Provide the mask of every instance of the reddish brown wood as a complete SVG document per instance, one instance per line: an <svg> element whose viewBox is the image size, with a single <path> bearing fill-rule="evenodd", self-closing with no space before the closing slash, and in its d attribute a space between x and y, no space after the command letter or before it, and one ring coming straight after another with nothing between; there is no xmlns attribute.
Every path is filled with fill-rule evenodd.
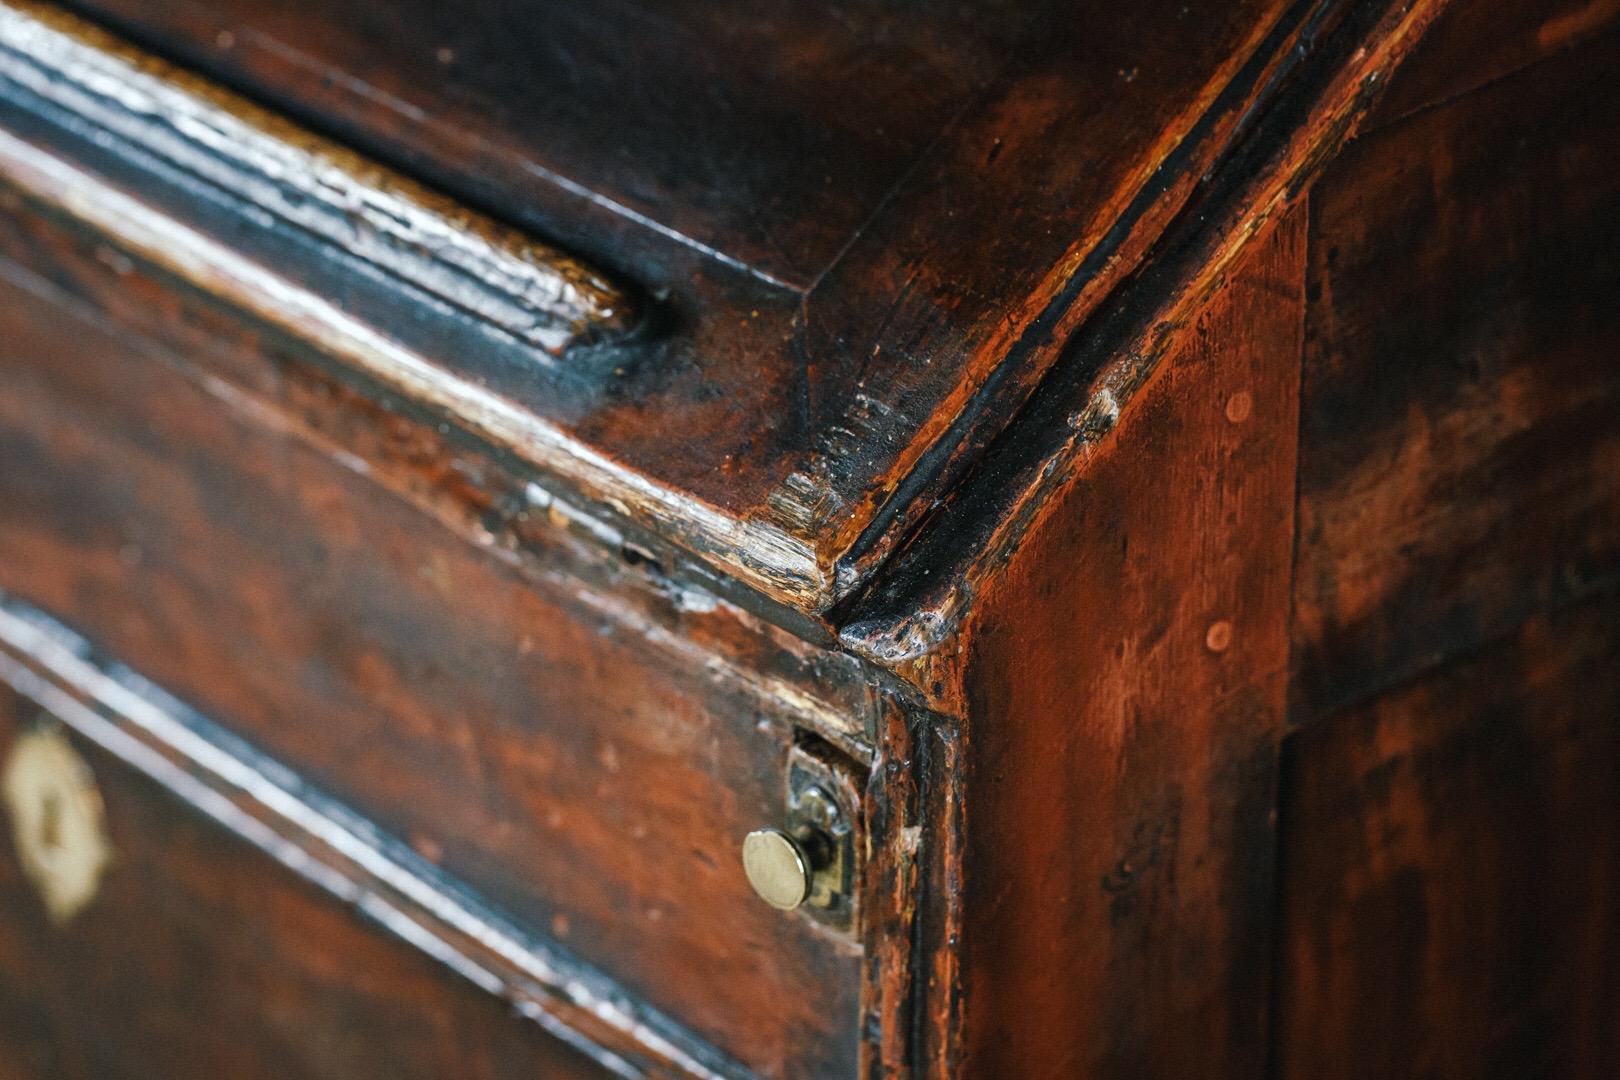
<svg viewBox="0 0 1620 1080"><path fill-rule="evenodd" d="M1320 1080L1375 1075L1388 1078L1607 1077L1620 1053L1620 933L1614 914L1620 890L1620 666L1620 604L1611 592L1576 608L1532 619L1508 637L1290 739L1283 780L1276 1076Z"/></svg>
<svg viewBox="0 0 1620 1080"><path fill-rule="evenodd" d="M868 1022L887 1022L879 1038L863 1041L863 1076L954 1076L958 1067L962 1014L958 951L962 929L959 899L963 822L961 737L958 725L950 719L890 703L868 790L866 816L868 852L864 893L867 951L865 1007ZM887 1020L896 1015L906 1018L902 1027Z"/></svg>
<svg viewBox="0 0 1620 1080"><path fill-rule="evenodd" d="M1239 161L1209 175L1192 205L1159 240L1154 259L1102 302L1019 415L1017 423L987 449L963 485L933 506L927 527L918 529L884 577L850 609L840 637L850 648L898 670L947 710L958 709L953 639L978 594L1012 558L1049 501L1070 482L1097 446L1109 439L1121 414L1242 259L1254 240L1285 214L1355 131L1391 71L1398 67L1440 9L1436 4L1401 4L1365 11L1349 24L1317 28L1325 37L1320 62L1294 75L1272 114L1254 121Z"/></svg>
<svg viewBox="0 0 1620 1080"><path fill-rule="evenodd" d="M966 1022L962 1075L1254 1076L1263 1068L1272 833L1270 815L1275 734L1282 722L1287 646L1286 608L1304 251L1302 217L1294 215L1252 253L1166 361L1161 375L1047 511L1004 577L978 603L969 633L966 844L963 854L963 951Z"/></svg>
<svg viewBox="0 0 1620 1080"><path fill-rule="evenodd" d="M549 358L493 344L479 318L447 315L401 282L345 275L352 254L219 207L206 187L26 101L15 56L0 58L0 587L52 611L129 663L415 847L443 874L728 1054L656 1068L774 1076L1319 1077L1361 1066L1372 1044L1390 1074L1590 1076L1613 1055L1614 736L1620 412L1614 363L1620 258L1620 56L1610 0L1319 0L1069 7L821 5L551 5L334 2L315 12L281 0L81 4L139 39L615 273L647 313L634 335ZM858 831L860 927L847 933L763 907L733 861L743 831L779 821L792 746L836 762ZM202 993L184 951L203 934L170 918L152 949L176 1000ZM452 1068L493 1071L528 1062L494 1021ZM38 955L8 898L0 901L0 954ZM206 875L205 857L156 852L150 874ZM333 972L286 988L298 1017ZM244 109L171 68L147 67L219 104ZM381 1005L338 1003L371 1038ZM157 839L195 829L165 804ZM0 1013L30 1008L0 973ZM74 964L123 944L95 937Z"/></svg>
<svg viewBox="0 0 1620 1080"><path fill-rule="evenodd" d="M1295 583L1293 719L1308 726L1288 741L1283 775L1276 1076L1595 1077L1611 1072L1620 1020L1614 915L1620 639L1614 596L1620 535L1620 384L1612 361L1620 334L1615 318L1620 100L1602 71L1617 61L1611 6L1494 3L1456 7L1393 87L1379 128L1337 161L1311 195L1311 288L1300 450L1300 534Z"/></svg>
<svg viewBox="0 0 1620 1080"><path fill-rule="evenodd" d="M1452 4L1426 37L1411 61L1398 71L1368 121L1369 130L1468 93L1611 28L1620 14L1620 5L1613 0L1468 0Z"/></svg>
<svg viewBox="0 0 1620 1080"><path fill-rule="evenodd" d="M613 598L575 589L569 597L477 550L351 469L288 436L253 402L207 392L131 340L9 284L0 289L8 327L7 391L0 401L4 517L0 519L0 586L44 607L189 703L230 722L252 741L419 850L521 922L553 938L761 1074L850 1072L858 1049L860 966L854 942L768 908L751 893L734 854L744 832L781 819L793 714L680 635L649 626Z"/></svg>
<svg viewBox="0 0 1620 1080"><path fill-rule="evenodd" d="M10 1080L90 1080L241 1077L403 1080L461 1076L582 1080L612 1075L532 1025L517 1023L500 1001L460 981L417 951L385 939L265 856L197 817L121 764L81 743L105 802L115 858L92 904L67 926L52 925L16 863L6 822L0 858L0 1074ZM21 725L35 722L39 711L0 685L0 755L9 750Z"/></svg>
<svg viewBox="0 0 1620 1080"><path fill-rule="evenodd" d="M307 342L243 314L229 303L187 287L96 233L79 227L15 191L0 187L0 250L103 325L161 346L157 354L189 378L318 451L340 460L524 574L567 591L584 584L626 606L666 639L699 643L717 662L796 707L804 724L855 753L873 742L871 690L858 661L831 653L736 606L758 600L730 580L703 572L664 538L631 527L584 499L565 481L538 472L486 443L472 440L430 411L415 409L390 390L342 369ZM765 608L767 616L816 639L815 628L778 608Z"/></svg>
<svg viewBox="0 0 1620 1080"><path fill-rule="evenodd" d="M1300 538L1296 567L1292 710L1304 722L1376 691L1447 655L1499 635L1529 615L1611 581L1620 570L1620 394L1614 361L1620 338L1620 237L1620 95L1608 73L1620 59L1620 37L1612 34L1366 138L1338 160L1312 194L1309 310L1300 459Z"/></svg>

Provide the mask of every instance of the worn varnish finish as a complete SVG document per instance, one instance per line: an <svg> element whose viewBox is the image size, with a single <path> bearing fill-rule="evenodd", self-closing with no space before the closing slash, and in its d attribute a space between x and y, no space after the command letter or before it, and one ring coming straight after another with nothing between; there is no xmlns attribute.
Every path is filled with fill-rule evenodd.
<svg viewBox="0 0 1620 1080"><path fill-rule="evenodd" d="M109 17L145 43L173 51L218 77L250 85L359 139L394 148L459 184L481 184L511 217L565 216L578 203L601 203L629 224L643 217L669 242L704 249L766 282L802 290L824 269L938 131L1004 63L1040 4L934 5L904 9L874 2L675 5L639 0L614 6L479 0L450 9L427 0L369 0L310 8L288 0L76 4Z"/></svg>
<svg viewBox="0 0 1620 1080"><path fill-rule="evenodd" d="M544 936L530 933L462 887L402 843L125 666L110 660L74 632L22 601L0 593L0 681L34 704L46 722L20 734L7 764L7 803L26 870L35 869L42 894L68 883L67 871L96 846L112 854L104 823L98 845L91 830L68 827L66 799L90 809L73 812L81 822L105 816L104 802L81 760L75 762L62 731L70 730L137 769L217 825L255 846L379 927L430 956L483 990L507 999L515 1014L535 1022L610 1070L625 1076L717 1076L738 1071L667 1018L622 993L610 980ZM45 771L34 748L42 742L70 759L66 768ZM94 880L88 894L79 886L77 910L94 897ZM46 903L55 922L65 922L63 907ZM31 773L39 779L33 785L8 783Z"/></svg>
<svg viewBox="0 0 1620 1080"><path fill-rule="evenodd" d="M1620 466L1610 446L1620 426L1609 312L1614 309L1614 230L1607 203L1617 107L1604 86L1613 34L1567 51L1550 40L1524 54L1524 73L1458 71L1445 106L1388 121L1326 168L1295 223L1295 277L1273 300L1293 296L1290 333L1273 344L1274 373L1297 381L1303 363L1298 536L1293 537L1292 433L1287 420L1253 461L1223 460L1201 438L1215 440L1232 379L1256 361L1253 315L1215 335L1198 318L1223 301L1216 277L1214 298L1168 325L1126 319L1119 338L1133 363L1160 335L1171 372L1126 385L1142 399L1118 412L1120 382L1093 380L1088 397L1036 397L1022 443L1009 439L990 450L978 487L941 515L845 639L898 665L945 702L960 694L968 717L961 914L966 1061L993 1076L1057 1067L1075 1075L1253 1075L1265 1071L1273 1036L1268 1015L1292 984L1267 991L1274 896L1305 886L1273 860L1276 755L1291 700L1294 720L1321 718L1341 697L1316 701L1318 682L1353 671L1364 694L1512 628L1517 622L1608 585ZM1317 570L1332 554L1396 553L1412 597L1372 598L1375 675L1349 638L1320 641L1320 612L1364 603L1350 581ZM1325 1051L1352 1063L1357 1034L1352 1011L1331 993L1301 1006L1356 1032ZM1066 409L1100 409L1073 457L1050 448ZM1509 957L1478 957L1481 984L1509 997L1534 992L1516 984ZM1337 449L1327 431L1369 456L1358 484L1327 471ZM1365 327L1359 352L1326 346L1337 311L1353 311ZM1323 222L1342 220L1366 259L1353 275ZM1595 908L1606 894L1600 880L1570 873L1568 904ZM1176 410L1177 386L1195 386L1208 426L1189 428ZM1220 589L1249 603L1249 615L1223 618L1217 604L1181 614ZM1172 365L1191 348L1220 357L1196 382ZM1431 456L1410 473L1379 468L1403 443ZM1488 5L1454 15L1451 36L1493 23ZM1542 941L1549 965L1572 963L1573 942ZM1209 518L1192 523L1201 491L1234 487L1214 501ZM1448 1031L1440 1002L1406 1004ZM1594 767L1614 771L1611 743L1593 743ZM1590 965L1569 976L1604 1001ZM1336 363L1358 379L1330 398ZM1615 656L1613 634L1589 643L1596 654ZM962 559L970 586L939 572ZM1271 494L1246 502L1250 486L1272 478ZM1121 295L1153 288L1150 272ZM1438 73L1402 70L1418 86ZM1229 682L1199 682L1213 665Z"/></svg>
<svg viewBox="0 0 1620 1080"><path fill-rule="evenodd" d="M142 194L153 200L164 176L184 177L192 204L217 200L238 215L261 217L273 226L263 233L344 250L358 276L383 276L423 294L424 306L450 307L555 358L626 333L635 325L631 297L579 262L434 196L422 188L247 103L227 97L183 72L140 55L44 5L12 4L0 10L0 76L11 100L123 155L140 159L146 171Z"/></svg>
<svg viewBox="0 0 1620 1080"><path fill-rule="evenodd" d="M1277 1076L1318 1080L1367 1076L1453 1078L1610 1077L1620 1046L1620 933L1614 914L1620 890L1620 663L1620 603L1613 591L1571 609L1534 617L1505 638L1289 740L1283 777L1281 929L1278 953Z"/></svg>
<svg viewBox="0 0 1620 1080"><path fill-rule="evenodd" d="M465 539L492 550L522 573L567 589L586 582L631 610L670 643L701 642L715 662L795 713L797 721L841 745L871 744L869 688L855 659L819 649L736 606L753 598L735 583L684 563L667 538L623 527L610 509L585 502L565 479L536 472L529 463L451 427L430 410L413 407L389 387L335 363L330 355L276 323L247 318L235 307L186 285L130 248L117 247L104 235L41 206L33 191L0 186L0 199L11 213L0 217L0 250L22 268L23 287L69 303L89 319L151 343L164 360L217 397L346 464L428 514ZM811 634L815 628L768 607L770 618Z"/></svg>
<svg viewBox="0 0 1620 1080"><path fill-rule="evenodd" d="M1154 259L1096 313L1084 332L1071 339L1052 371L1009 430L986 449L968 481L934 508L934 517L950 525L917 530L886 575L849 608L840 637L851 649L903 670L919 685L948 701L953 680L951 639L958 631L982 581L993 578L1017 550L1047 504L1114 429L1121 415L1258 236L1290 208L1362 121L1384 82L1438 12L1438 5L1411 4L1363 10L1359 20L1322 27L1319 62L1295 73L1274 112L1254 119L1236 162L1207 176L1196 201L1167 229ZM1369 21L1377 32L1368 45L1365 34Z"/></svg>
<svg viewBox="0 0 1620 1080"><path fill-rule="evenodd" d="M53 988L101 963L151 966L154 987L96 1038L110 1066L209 1076L282 1040L314 1076L383 1070L434 1022L466 1030L432 1045L432 1075L607 1069L648 1076L1230 1078L1388 1075L1597 1077L1615 1054L1616 561L1620 480L1617 19L1611 0L1317 0L1135 5L668 5L329 3L86 0L71 6L109 32L12 0L0 27L35 18L139 69L102 87L184 90L191 135L240 122L334 162L339 198L303 215L304 177L265 193L259 170L141 114L73 103L85 70L12 35L0 82L0 660L7 677L148 776L92 751L138 871L114 869L53 971L26 892L0 897L0 948ZM567 343L521 340L497 309L445 303L433 250L343 231L321 208L404 191L431 223L476 223L495 257L582 268L612 299ZM832 762L857 831L859 924L844 932L749 895L735 851L747 830L783 822L787 753L797 744ZM75 1024L62 991L31 998L0 974L0 1004L47 1033L22 1054L57 1053ZM131 871L163 906L151 937L132 945ZM192 1059L112 1054L168 1031ZM271 897L261 913L218 872ZM321 965L296 929L342 955ZM414 947L461 979L415 968ZM207 981L247 971L214 1001Z"/></svg>
<svg viewBox="0 0 1620 1080"><path fill-rule="evenodd" d="M623 18L489 2L446 23L435 5L343 3L312 16L302 4L250 2L207 8L181 3L90 6L120 27L263 98L319 120L386 160L424 171L445 187L550 236L662 300L644 348L553 377L511 379L477 355L425 336L420 347L443 364L472 374L652 487L647 492L594 492L680 533L681 543L776 598L819 614L860 584L1021 402L1071 330L1128 271L1251 122L1314 59L1314 42L1364 15L1334 0L1138 5L1125 14L1069 5L936 7L902 16L868 3L804 8L758 41L721 7L700 16L661 5L627 6ZM824 231L803 247L772 221L790 208L800 229ZM880 51L886 74L870 78L859 49ZM663 191L643 168L702 190ZM602 67L637 73L628 85L605 80ZM1422 21L1432 2L1399 3ZM690 137L692 122L709 121L703 140ZM711 70L702 95L687 80Z"/></svg>
<svg viewBox="0 0 1620 1080"><path fill-rule="evenodd" d="M1284 745L1274 1074L1278 1076L1597 1077L1612 1072L1620 1014L1615 921L1620 629L1614 595L1620 536L1620 324L1616 321L1620 232L1615 227L1620 105L1606 76L1620 43L1605 5L1523 5L1492 20L1485 5L1454 9L1385 100L1390 121L1337 161L1312 194L1310 293L1303 385L1291 715L1304 728ZM1428 282L1424 305L1402 305L1413 280ZM1535 34L1504 35L1504 24L1536 27Z"/></svg>

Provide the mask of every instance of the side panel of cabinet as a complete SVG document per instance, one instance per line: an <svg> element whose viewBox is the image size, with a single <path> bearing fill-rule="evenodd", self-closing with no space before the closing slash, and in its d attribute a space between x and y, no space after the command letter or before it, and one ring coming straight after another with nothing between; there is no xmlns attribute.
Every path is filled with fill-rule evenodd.
<svg viewBox="0 0 1620 1080"><path fill-rule="evenodd" d="M1303 219L1297 212L1256 244L1066 489L974 610L969 665L962 948L967 1076L1251 1078L1263 1071L1273 844L1271 812L1276 739L1283 721L1303 262Z"/></svg>
<svg viewBox="0 0 1620 1080"><path fill-rule="evenodd" d="M1314 722L1513 629L1522 619L1620 581L1620 159L1620 32L1612 31L1439 107L1418 112L1353 144L1312 191L1306 358L1302 379L1298 550L1295 576L1291 711L1297 723Z"/></svg>
<svg viewBox="0 0 1620 1080"><path fill-rule="evenodd" d="M1620 602L1611 594L1576 608L1531 620L1509 638L1292 738L1285 752L1276 1073L1280 1080L1559 1078L1592 1080L1612 1075L1620 1049L1620 717Z"/></svg>
<svg viewBox="0 0 1620 1080"><path fill-rule="evenodd" d="M1610 74L1620 57L1612 3L1459 2L1392 87L1380 125L1337 160L1311 194L1310 293L1303 386L1291 721L1284 754L1275 1072L1280 1078L1607 1076L1620 1049L1620 941L1613 922L1620 882L1620 605L1620 181L1620 95Z"/></svg>

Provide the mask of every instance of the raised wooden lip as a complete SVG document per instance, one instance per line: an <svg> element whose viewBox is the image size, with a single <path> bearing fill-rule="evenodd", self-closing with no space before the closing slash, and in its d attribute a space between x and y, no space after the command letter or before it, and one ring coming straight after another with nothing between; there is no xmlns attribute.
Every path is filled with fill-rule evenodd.
<svg viewBox="0 0 1620 1080"><path fill-rule="evenodd" d="M290 770L261 754L134 672L102 658L75 632L23 601L0 591L0 681L57 720L166 789L169 793L329 894L408 946L420 950L481 989L510 1001L516 1011L618 1075L629 1078L744 1079L753 1075L549 940L510 922L433 867L340 804L304 785Z"/></svg>
<svg viewBox="0 0 1620 1080"><path fill-rule="evenodd" d="M560 357L573 347L620 335L633 328L636 308L627 292L575 258L471 212L409 180L245 100L129 46L86 22L34 0L0 2L0 79L36 98L44 107L64 110L97 134L230 195L276 226L295 228L344 251L551 356Z"/></svg>

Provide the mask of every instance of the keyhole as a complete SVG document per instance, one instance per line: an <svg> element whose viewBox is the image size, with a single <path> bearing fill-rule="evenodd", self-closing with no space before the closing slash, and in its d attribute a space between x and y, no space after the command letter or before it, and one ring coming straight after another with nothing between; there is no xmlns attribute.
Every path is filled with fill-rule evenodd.
<svg viewBox="0 0 1620 1080"><path fill-rule="evenodd" d="M55 852L62 847L62 798L60 792L52 791L44 795L40 828L40 846L48 852Z"/></svg>

